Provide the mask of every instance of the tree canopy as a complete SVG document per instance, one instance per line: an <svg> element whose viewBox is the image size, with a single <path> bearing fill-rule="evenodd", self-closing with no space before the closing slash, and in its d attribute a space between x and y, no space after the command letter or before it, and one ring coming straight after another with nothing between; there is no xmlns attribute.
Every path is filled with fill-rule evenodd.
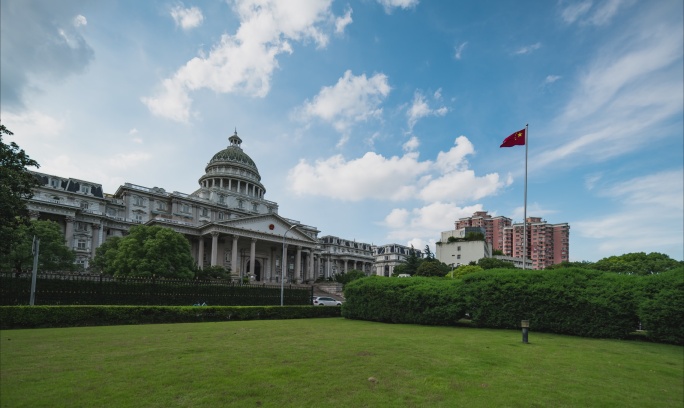
<svg viewBox="0 0 684 408"><path fill-rule="evenodd" d="M399 274L403 274L416 275L417 270L421 263L421 259L417 256L417 252L412 245L411 248L408 252L408 255L405 260L394 268L392 276L398 276Z"/></svg>
<svg viewBox="0 0 684 408"><path fill-rule="evenodd" d="M366 276L364 272L359 270L353 269L345 273L339 274L335 274L334 279L337 282L344 284L348 283L354 280L362 278Z"/></svg>
<svg viewBox="0 0 684 408"><path fill-rule="evenodd" d="M77 267L74 263L75 253L65 245L64 237L60 227L55 221L31 220L28 225L21 224L15 229L13 238L15 242L9 252L4 253L0 261L0 268L19 272L32 269L34 256L32 251L33 237L40 238L38 270L42 272L65 271L73 271Z"/></svg>
<svg viewBox="0 0 684 408"><path fill-rule="evenodd" d="M660 273L684 265L684 262L671 259L669 256L661 253L654 252L647 254L642 251L637 253L630 253L618 256L613 256L601 259L592 265L592 268L597 270L613 272L624 274L647 275Z"/></svg>
<svg viewBox="0 0 684 408"><path fill-rule="evenodd" d="M30 199L33 195L32 189L39 185L37 179L26 170L27 166L39 167L38 163L30 158L16 143L5 144L2 140L4 135L14 135L4 125L0 124L0 254L8 254L14 245L19 244L17 230L20 226L28 224L28 213L25 200Z"/></svg>
<svg viewBox="0 0 684 408"><path fill-rule="evenodd" d="M450 270L449 266L442 262L436 259L433 258L429 259L423 260L416 270L415 276L438 277L444 277Z"/></svg>
<svg viewBox="0 0 684 408"><path fill-rule="evenodd" d="M149 226L139 225L131 228L129 235L110 243L112 237L108 240L97 250L95 264L104 273L120 276L153 276L172 278L192 278L195 274L195 264L192 256L189 242L183 235L168 228L157 226Z"/></svg>
<svg viewBox="0 0 684 408"><path fill-rule="evenodd" d="M477 265L462 265L457 268L446 274L445 278L454 279L459 279L466 275L471 273L480 272L484 270L481 266Z"/></svg>
<svg viewBox="0 0 684 408"><path fill-rule="evenodd" d="M511 262L510 262L495 258L482 258L478 260L477 265L481 267L483 270L499 268L512 269L516 269L515 265Z"/></svg>

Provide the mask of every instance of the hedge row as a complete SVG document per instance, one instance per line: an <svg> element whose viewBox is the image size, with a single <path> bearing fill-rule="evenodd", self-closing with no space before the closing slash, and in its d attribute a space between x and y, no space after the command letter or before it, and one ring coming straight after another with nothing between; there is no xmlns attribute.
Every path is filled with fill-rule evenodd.
<svg viewBox="0 0 684 408"><path fill-rule="evenodd" d="M38 276L36 287L35 305L156 305L179 306L205 303L216 306L243 306L280 305L281 288L274 285L245 285L197 280L174 280L143 278L116 279L116 280L78 276L61 279L59 275ZM28 305L30 301L31 276L16 277L10 274L0 274L0 305ZM292 287L288 284L284 289L284 304L289 305L311 305L312 287Z"/></svg>
<svg viewBox="0 0 684 408"><path fill-rule="evenodd" d="M0 329L64 327L143 324L162 323L212 322L238 320L262 320L340 317L340 307L292 306L256 306L252 307L238 306L0 306Z"/></svg>
<svg viewBox="0 0 684 408"><path fill-rule="evenodd" d="M385 322L442 325L454 325L462 318L469 317L473 325L481 327L511 329L520 327L521 320L530 320L531 330L600 338L627 338L642 325L652 340L684 345L684 269L644 277L570 268L546 271L527 271L500 269L474 273L459 280L426 278L392 279L373 277L351 282L345 289L346 302L341 314L347 318Z"/></svg>

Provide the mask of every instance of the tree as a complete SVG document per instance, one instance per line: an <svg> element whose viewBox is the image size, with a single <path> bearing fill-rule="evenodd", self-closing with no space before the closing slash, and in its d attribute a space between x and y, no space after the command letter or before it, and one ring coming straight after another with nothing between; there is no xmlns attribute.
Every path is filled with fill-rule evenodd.
<svg viewBox="0 0 684 408"><path fill-rule="evenodd" d="M28 225L28 213L25 200L30 199L33 195L32 189L40 185L38 181L25 167L39 167L38 163L30 158L16 143L12 142L8 145L2 141L3 135L14 135L4 125L0 124L0 256L7 255L18 242L17 229L23 225Z"/></svg>
<svg viewBox="0 0 684 408"><path fill-rule="evenodd" d="M113 268L119 245L122 238L115 236L109 238L96 249L96 253L91 266L95 271L109 275L114 275L115 271Z"/></svg>
<svg viewBox="0 0 684 408"><path fill-rule="evenodd" d="M444 277L449 271L449 266L444 263L433 258L424 260L419 266L415 274L416 276L437 277Z"/></svg>
<svg viewBox="0 0 684 408"><path fill-rule="evenodd" d="M593 269L593 263L585 260L586 261L573 261L575 262L564 261L560 263L547 266L545 269L547 270L551 270L569 268L574 268Z"/></svg>
<svg viewBox="0 0 684 408"><path fill-rule="evenodd" d="M72 271L77 268L74 264L75 252L66 247L63 234L58 224L53 221L32 220L28 225L19 225L14 234L14 243L11 249L0 263L0 267L18 272L32 270L34 256L32 250L33 238L40 239L38 270L43 272L58 271Z"/></svg>
<svg viewBox="0 0 684 408"><path fill-rule="evenodd" d="M425 259L434 259L434 255L430 250L429 245L426 245L425 248Z"/></svg>
<svg viewBox="0 0 684 408"><path fill-rule="evenodd" d="M137 225L131 228L128 235L122 238L116 245L115 254L110 257L105 255L114 249L105 250L104 270L110 272L116 276L150 276L155 275L159 277L174 278L192 278L195 274L195 267L190 248L190 244L183 235L165 227Z"/></svg>
<svg viewBox="0 0 684 408"><path fill-rule="evenodd" d="M357 270L354 269L342 274L335 274L334 279L337 282L344 284L346 284L354 280L362 278L366 276L364 272Z"/></svg>
<svg viewBox="0 0 684 408"><path fill-rule="evenodd" d="M213 266L206 266L202 268L198 268L195 273L195 277L198 279L212 279L231 280L231 269L229 268L227 269L219 265Z"/></svg>
<svg viewBox="0 0 684 408"><path fill-rule="evenodd" d="M516 269L515 265L511 262L510 262L495 258L482 258L478 260L477 265L481 267L483 270L499 268L512 269Z"/></svg>
<svg viewBox="0 0 684 408"><path fill-rule="evenodd" d="M397 276L400 274L405 274L414 275L421 263L421 259L417 256L417 252L412 245L411 248L408 252L408 255L404 261L400 264L395 267L392 276Z"/></svg>
<svg viewBox="0 0 684 408"><path fill-rule="evenodd" d="M618 256L613 256L601 259L592 265L593 269L604 271L613 272L621 274L647 275L660 273L677 267L684 266L684 262L671 259L668 255L654 252L647 254L643 252L625 254Z"/></svg>
<svg viewBox="0 0 684 408"><path fill-rule="evenodd" d="M457 268L453 270L446 275L446 278L453 279L459 279L468 274L484 271L484 269L477 265L462 265Z"/></svg>

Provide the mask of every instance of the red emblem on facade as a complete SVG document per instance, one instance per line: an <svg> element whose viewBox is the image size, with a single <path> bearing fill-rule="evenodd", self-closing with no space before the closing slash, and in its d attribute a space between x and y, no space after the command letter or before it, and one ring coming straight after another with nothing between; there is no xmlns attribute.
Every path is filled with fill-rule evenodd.
<svg viewBox="0 0 684 408"><path fill-rule="evenodd" d="M269 227L270 230L274 230L275 227L274 224L270 224Z"/></svg>

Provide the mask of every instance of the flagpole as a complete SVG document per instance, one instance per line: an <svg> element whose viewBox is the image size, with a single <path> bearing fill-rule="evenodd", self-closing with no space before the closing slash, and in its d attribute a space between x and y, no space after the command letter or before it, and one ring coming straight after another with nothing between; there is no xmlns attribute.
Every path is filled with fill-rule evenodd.
<svg viewBox="0 0 684 408"><path fill-rule="evenodd" d="M526 124L525 131L525 171L524 194L524 217L523 224L524 222L523 253L523 265L522 269L525 270L526 268L527 252L527 195L527 186L528 164L528 155L529 135L528 124Z"/></svg>

